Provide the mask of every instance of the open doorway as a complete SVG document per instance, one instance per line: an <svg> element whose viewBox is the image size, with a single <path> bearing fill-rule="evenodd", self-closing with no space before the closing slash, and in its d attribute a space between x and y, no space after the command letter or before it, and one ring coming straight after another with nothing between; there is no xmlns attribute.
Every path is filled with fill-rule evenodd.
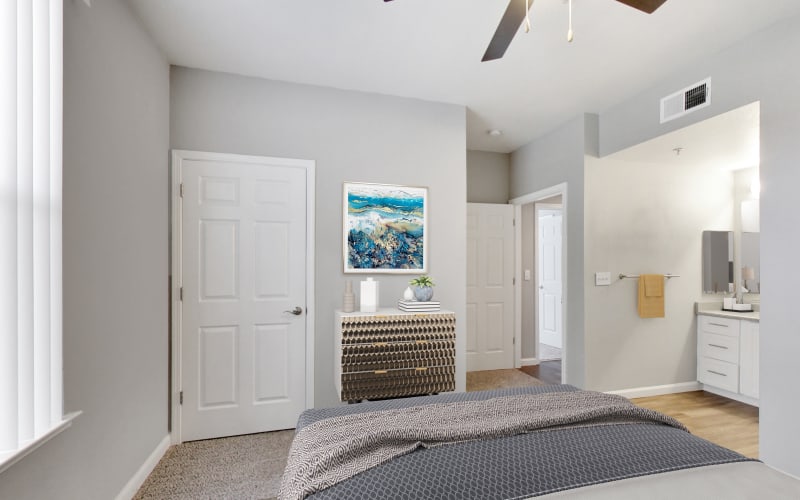
<svg viewBox="0 0 800 500"><path fill-rule="evenodd" d="M563 298L567 296L563 279L566 274L566 223L564 215L566 211L566 184L562 184L512 200L517 212L517 272L518 276L517 299L517 365L521 370L545 383L563 383L566 354L566 305Z"/></svg>

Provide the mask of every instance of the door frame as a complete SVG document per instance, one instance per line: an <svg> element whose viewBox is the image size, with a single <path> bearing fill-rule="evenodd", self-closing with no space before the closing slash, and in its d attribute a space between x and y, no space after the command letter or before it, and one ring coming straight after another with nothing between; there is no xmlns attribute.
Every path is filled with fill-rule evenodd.
<svg viewBox="0 0 800 500"><path fill-rule="evenodd" d="M541 362L541 358L539 358L538 347L541 343L540 338L540 327L539 304L538 290L541 285L540 281L541 277L538 271L539 267L539 259L541 259L541 242L539 236L539 220L542 212L558 212L562 217L562 251L563 249L563 221L564 221L562 205L534 202L534 264L537 271L535 277L534 288L537 294L537 299L534 304L534 308L536 321L534 323L534 341L537 348L537 359ZM563 292L564 274L562 273L562 309L563 307ZM561 334L562 340L562 352L564 341L563 322ZM563 272L563 261L564 255L562 252L562 270Z"/></svg>
<svg viewBox="0 0 800 500"><path fill-rule="evenodd" d="M568 297L568 276L567 272L568 254L568 206L568 184L565 182L511 199L509 203L515 205L515 221L521 221L522 205L538 202L558 195L562 195L562 297ZM520 222L515 227L515 280L517 284L515 288L515 338L520 339L515 344L515 367L522 366L521 348L522 338L521 332L522 324L521 318L522 304L521 294L522 274L522 228ZM570 383L567 379L567 367L569 359L568 340L568 314L569 300L564 300L562 307L562 345L561 376L562 383ZM539 364L538 353L532 364ZM538 332L534 339L538 342Z"/></svg>
<svg viewBox="0 0 800 500"><path fill-rule="evenodd" d="M313 408L314 400L315 296L315 277L314 273L315 257L314 225L315 219L315 160L308 160L172 149L170 157L170 195L169 199L170 223L169 229L170 251L169 287L170 291L170 324L169 415L168 420L171 444L181 444L181 408L179 398L182 385L181 374L181 332L182 304L180 298L180 291L182 283L182 208L181 202L182 160L217 161L236 161L242 163L261 163L265 161L274 161L286 166L304 168L306 172L306 309L306 372L305 409Z"/></svg>

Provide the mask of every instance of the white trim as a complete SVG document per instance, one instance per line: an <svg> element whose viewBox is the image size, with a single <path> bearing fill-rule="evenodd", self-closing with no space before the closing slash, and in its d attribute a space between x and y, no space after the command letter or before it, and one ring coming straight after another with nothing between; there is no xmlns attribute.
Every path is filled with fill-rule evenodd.
<svg viewBox="0 0 800 500"><path fill-rule="evenodd" d="M171 191L170 202L171 220L170 237L172 282L171 287L172 319L171 330L171 414L170 421L171 425L170 438L172 444L181 444L181 410L179 399L182 384L181 377L181 323L182 307L179 296L182 283L181 268L182 242L180 238L182 218L180 188L182 180L181 160L186 159L193 159L209 161L231 160L243 163L261 163L265 161L278 160L282 165L306 168L307 229L306 240L306 384L305 409L314 407L315 323L315 170L316 164L314 160L294 159L183 150L174 149L171 154Z"/></svg>
<svg viewBox="0 0 800 500"><path fill-rule="evenodd" d="M128 500L133 498L150 474L154 469L169 448L171 443L171 436L165 435L164 437L134 475L123 488L116 497L116 500Z"/></svg>
<svg viewBox="0 0 800 500"><path fill-rule="evenodd" d="M521 225L522 216L521 205L514 205L515 254L514 259L515 272L514 299L514 348L515 352L514 357L514 367L517 368L524 366L521 351L521 345L522 341L521 336L521 313L522 309L521 298L522 274L522 257L521 253L522 223Z"/></svg>
<svg viewBox="0 0 800 500"><path fill-rule="evenodd" d="M564 182L538 191L514 198L509 201L510 204L518 205L522 205L542 200L556 196L560 194L565 195L567 191L568 183ZM566 205L565 204L562 199L562 205Z"/></svg>
<svg viewBox="0 0 800 500"><path fill-rule="evenodd" d="M696 391L704 389L699 382L688 382L655 386L634 388L611 391L604 391L607 393L620 395L630 399L633 398L656 396L679 393Z"/></svg>
<svg viewBox="0 0 800 500"><path fill-rule="evenodd" d="M81 414L81 410L63 416L61 421L55 425L48 431L7 454L0 454L0 474L28 455L48 441L56 436L71 426L73 420Z"/></svg>
<svg viewBox="0 0 800 500"><path fill-rule="evenodd" d="M509 203L517 207L516 214L521 214L521 205L532 203L556 196L561 195L562 201L562 297L568 297L568 216L568 183L564 182L541 190L511 199ZM569 359L568 348L568 313L569 300L564 300L562 310L562 348L561 377L562 383L567 384L571 382L567 376L567 368ZM521 354L521 286L516 286L515 291L516 296L515 301L516 310L515 337L519 340L518 344ZM521 283L521 223L517 225L516 251L517 259L515 263L517 282ZM517 362L521 362L521 355Z"/></svg>

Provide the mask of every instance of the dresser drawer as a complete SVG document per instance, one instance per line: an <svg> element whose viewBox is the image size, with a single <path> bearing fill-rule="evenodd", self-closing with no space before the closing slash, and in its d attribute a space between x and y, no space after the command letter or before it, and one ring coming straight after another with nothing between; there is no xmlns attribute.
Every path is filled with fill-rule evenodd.
<svg viewBox="0 0 800 500"><path fill-rule="evenodd" d="M735 364L739 364L739 339L735 337L702 331L700 334L699 344L700 348L700 356L728 362Z"/></svg>
<svg viewBox="0 0 800 500"><path fill-rule="evenodd" d="M739 385L738 382L739 375L738 370L738 365L709 358L703 357L699 359L698 370L698 380L703 383L732 392L738 392Z"/></svg>
<svg viewBox="0 0 800 500"><path fill-rule="evenodd" d="M734 319L704 315L700 315L698 318L699 331L707 332L730 336L734 336L738 338L740 322L738 319Z"/></svg>

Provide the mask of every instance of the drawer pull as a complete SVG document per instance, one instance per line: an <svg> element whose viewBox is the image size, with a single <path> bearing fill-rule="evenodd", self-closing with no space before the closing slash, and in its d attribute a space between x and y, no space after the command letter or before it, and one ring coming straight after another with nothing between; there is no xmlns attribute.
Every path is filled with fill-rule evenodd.
<svg viewBox="0 0 800 500"><path fill-rule="evenodd" d="M418 372L426 371L429 369L426 367L418 367L414 369Z"/></svg>
<svg viewBox="0 0 800 500"><path fill-rule="evenodd" d="M726 374L712 370L706 370L710 373L721 376L727 377L727 374Z"/></svg>
<svg viewBox="0 0 800 500"><path fill-rule="evenodd" d="M372 344L373 347L384 347L389 345L389 343L387 342L377 342Z"/></svg>
<svg viewBox="0 0 800 500"><path fill-rule="evenodd" d="M724 324L716 323L712 322L709 322L709 326L710 325L727 328L730 325Z"/></svg>
<svg viewBox="0 0 800 500"><path fill-rule="evenodd" d="M715 344L707 344L711 347L713 347L727 350L729 347L721 345Z"/></svg>
<svg viewBox="0 0 800 500"><path fill-rule="evenodd" d="M374 374L385 374L389 372L386 370L376 370L375 369Z"/></svg>

